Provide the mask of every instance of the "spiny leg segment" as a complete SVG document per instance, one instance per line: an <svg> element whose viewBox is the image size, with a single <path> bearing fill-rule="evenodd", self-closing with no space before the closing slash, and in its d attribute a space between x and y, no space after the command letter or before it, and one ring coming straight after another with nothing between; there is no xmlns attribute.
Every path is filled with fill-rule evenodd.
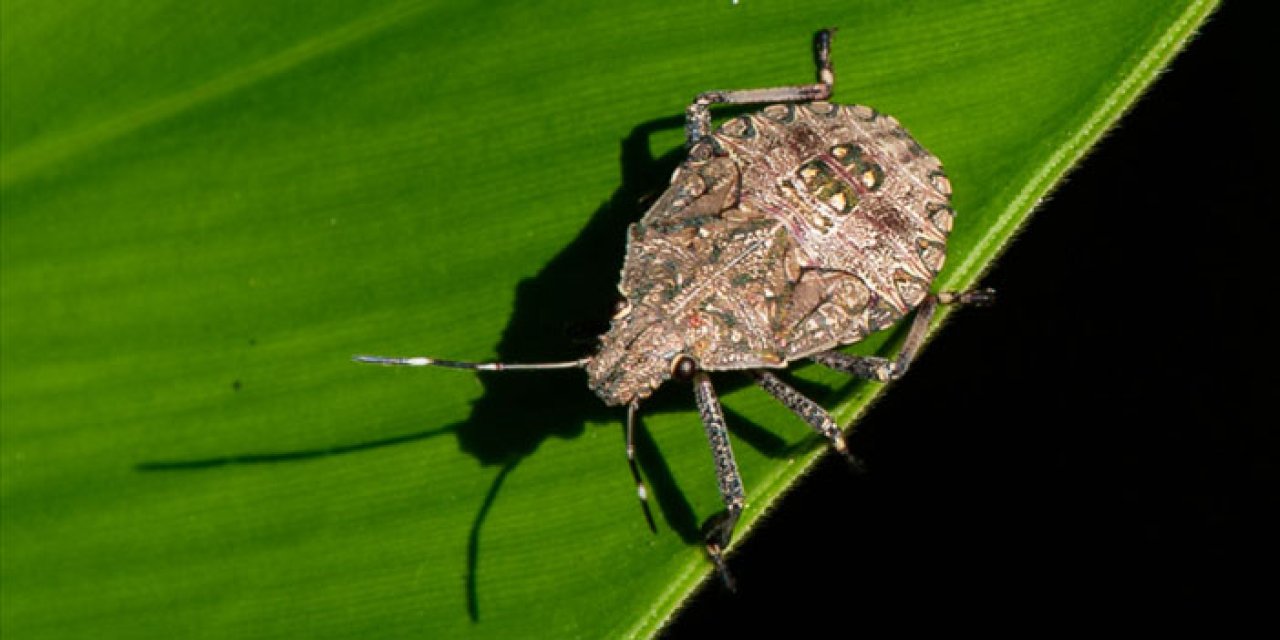
<svg viewBox="0 0 1280 640"><path fill-rule="evenodd" d="M821 435L829 439L834 449L843 456L855 470L862 470L863 465L850 451L840 427L827 411L817 403L783 381L772 373L764 370L751 371L758 385L788 408Z"/></svg>
<svg viewBox="0 0 1280 640"><path fill-rule="evenodd" d="M833 93L834 75L830 55L831 41L836 29L824 29L815 36L815 54L818 67L818 82L814 84L759 89L712 91L700 93L686 109L686 145L690 147L711 133L711 117L708 107L713 104L760 104L782 102L805 102L826 100Z"/></svg>
<svg viewBox="0 0 1280 640"><path fill-rule="evenodd" d="M735 583L727 570L723 555L745 504L743 485L732 450L724 415L716 393L708 375L700 370L694 376L693 381L696 400L715 463L720 493L726 510L710 519L704 526L706 549L727 588L732 591Z"/></svg>
<svg viewBox="0 0 1280 640"><path fill-rule="evenodd" d="M945 292L929 295L918 308L905 340L895 359L872 356L850 355L835 350L809 356L812 361L859 378L883 382L899 379L905 374L923 344L931 320L939 304L976 305L980 306L990 304L995 298L995 290L987 288L958 292Z"/></svg>

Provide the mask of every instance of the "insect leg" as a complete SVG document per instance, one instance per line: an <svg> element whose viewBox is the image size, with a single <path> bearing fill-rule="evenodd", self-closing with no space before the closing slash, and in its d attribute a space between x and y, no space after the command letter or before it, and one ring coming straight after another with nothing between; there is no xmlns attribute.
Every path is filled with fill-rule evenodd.
<svg viewBox="0 0 1280 640"><path fill-rule="evenodd" d="M810 356L811 360L828 367L860 378L885 382L898 379L905 374L923 343L930 322L939 304L964 304L985 305L993 301L995 293L993 289L976 289L962 292L945 292L929 295L919 307L897 358L892 360L881 357L852 355L836 351L823 352Z"/></svg>
<svg viewBox="0 0 1280 640"><path fill-rule="evenodd" d="M637 464L635 454L634 435L638 406L637 402L628 403L626 426L626 450L629 466L636 485L637 495L640 501L645 518L650 529L656 533L657 529L649 505L647 491Z"/></svg>
<svg viewBox="0 0 1280 640"><path fill-rule="evenodd" d="M843 434L835 420L817 403L783 381L771 372L759 370L751 372L757 384L773 396L807 423L817 432L830 440L834 449L848 460L851 466L859 470L863 465L849 450Z"/></svg>
<svg viewBox="0 0 1280 640"><path fill-rule="evenodd" d="M993 288L982 288L957 292L951 291L937 293L936 295L940 304L952 305L953 304L958 305L987 306L995 302L996 292Z"/></svg>
<svg viewBox="0 0 1280 640"><path fill-rule="evenodd" d="M720 91L712 91L699 94L686 110L686 144L690 147L711 132L711 117L708 107L712 104L759 104L781 102L804 102L826 100L832 93L834 77L830 56L830 45L835 29L824 29L815 35L815 55L818 68L818 82L814 84L757 89Z"/></svg>
<svg viewBox="0 0 1280 640"><path fill-rule="evenodd" d="M734 590L733 581L728 572L723 558L723 554L731 539L734 528L745 503L743 485L731 447L723 412L709 377L704 371L694 374L694 387L696 399L715 462L720 492L727 510L709 519L704 526L706 549L727 588Z"/></svg>

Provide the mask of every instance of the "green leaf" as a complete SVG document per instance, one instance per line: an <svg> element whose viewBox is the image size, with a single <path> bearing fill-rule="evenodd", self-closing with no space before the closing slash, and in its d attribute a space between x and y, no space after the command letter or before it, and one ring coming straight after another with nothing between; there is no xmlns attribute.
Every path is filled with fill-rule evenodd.
<svg viewBox="0 0 1280 640"><path fill-rule="evenodd" d="M621 413L601 406L577 372L484 374L358 367L349 356L360 353L526 361L575 358L589 348L565 330L605 315L622 257L624 231L679 159L682 107L700 90L805 83L812 78L811 34L835 24L836 101L869 104L894 115L947 164L959 215L938 289L973 286L1043 196L1138 96L1217 4L1211 0L987 3L874 1L858 2L623 3L227 2L6 2L0 12L2 35L0 417L2 631L5 637L165 636L446 637L462 634L612 637L654 632L709 573L697 529L720 506L710 456L687 390L671 384L645 405L639 454L659 518L656 536L644 526L623 456ZM738 539L825 448L820 439L763 393L726 375L719 379L750 501ZM848 425L883 388L807 367L792 375ZM890 351L884 336L857 348Z"/></svg>

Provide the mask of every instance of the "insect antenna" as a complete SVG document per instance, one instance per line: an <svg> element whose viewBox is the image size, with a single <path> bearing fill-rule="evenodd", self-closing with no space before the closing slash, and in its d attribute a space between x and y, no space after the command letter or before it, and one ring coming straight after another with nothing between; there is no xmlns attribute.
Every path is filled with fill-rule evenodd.
<svg viewBox="0 0 1280 640"><path fill-rule="evenodd" d="M419 367L428 366L483 371L552 370L561 369L584 368L591 358L581 358L576 360L557 362L533 363L514 363L492 362L481 363L447 360L428 357L390 357L363 355L353 356L354 361L358 362L391 366L410 366Z"/></svg>
<svg viewBox="0 0 1280 640"><path fill-rule="evenodd" d="M388 366L437 367L482 371L559 370L564 369L585 368L591 358L586 357L571 361L536 363L471 362L447 360L421 356L413 357L393 357L362 355L352 356L356 362ZM626 426L626 450L629 466L636 485L636 490L646 522L652 531L657 532L656 524L649 505L648 493L639 469L635 453L634 435L637 422L638 402L628 403Z"/></svg>

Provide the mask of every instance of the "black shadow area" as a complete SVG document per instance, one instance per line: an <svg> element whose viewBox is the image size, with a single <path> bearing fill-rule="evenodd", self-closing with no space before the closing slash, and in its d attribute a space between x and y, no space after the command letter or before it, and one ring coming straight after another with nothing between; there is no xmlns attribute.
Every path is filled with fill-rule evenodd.
<svg viewBox="0 0 1280 640"><path fill-rule="evenodd" d="M1042 205L982 283L999 291L994 306L959 311L922 355L859 422L851 447L870 464L870 474L850 481L836 456L825 456L728 558L739 590L731 595L711 581L662 632L667 638L756 637L778 630L788 637L852 636L1043 636L1137 627L1149 634L1205 628L1219 636L1275 626L1276 540L1280 540L1280 432L1275 428L1276 334L1274 250L1270 248L1278 207L1274 177L1276 118L1268 78L1275 77L1274 26L1259 3L1226 1L1134 107Z"/></svg>
<svg viewBox="0 0 1280 640"><path fill-rule="evenodd" d="M638 125L621 143L622 185L594 214L580 233L537 274L517 285L513 314L495 351L500 362L534 362L566 360L590 352L595 346L595 336L605 331L624 257L626 228L641 216L647 203L660 194L683 154L679 149L655 160L649 150L649 136L656 131L684 126L681 118L669 117ZM470 530L466 572L468 612L473 620L480 620L479 589L476 572L483 523L498 495L498 486L515 467L550 437L571 438L581 435L587 420L617 420L621 432L625 411L604 406L586 385L582 371L513 372L480 376L485 393L475 402L470 418L456 429L460 448L486 465L502 466ZM668 468L661 462L651 439L642 434L637 443L640 462L660 508L672 523L693 523L692 510L682 497ZM619 469L625 467L624 448L620 438L618 450ZM696 525L687 528L696 536ZM644 526L638 514L636 526Z"/></svg>
<svg viewBox="0 0 1280 640"><path fill-rule="evenodd" d="M639 125L621 142L622 185L596 211L578 236L536 275L518 284L513 314L496 349L497 359L504 362L563 361L589 352L595 347L595 337L606 329L609 310L617 296L616 285L623 261L627 226L640 217L647 205L661 193L684 154L681 148L654 159L649 149L649 137L657 131L683 127L683 117L666 117ZM141 472L194 471L230 465L283 463L358 452L410 443L448 433L456 435L460 448L487 466L500 466L469 530L466 575L467 609L472 620L480 620L477 573L482 526L507 476L549 437L572 438L582 434L587 421L616 419L622 429L624 410L605 407L586 386L581 370L477 374L485 390L466 421L392 437L325 448L279 452L238 454L202 459L143 461L134 466ZM653 440L641 429L637 436L638 457L652 494L667 523L687 542L702 541L694 513L680 491ZM677 405L668 393L652 405L658 410ZM618 464L625 467L623 442L619 441Z"/></svg>

